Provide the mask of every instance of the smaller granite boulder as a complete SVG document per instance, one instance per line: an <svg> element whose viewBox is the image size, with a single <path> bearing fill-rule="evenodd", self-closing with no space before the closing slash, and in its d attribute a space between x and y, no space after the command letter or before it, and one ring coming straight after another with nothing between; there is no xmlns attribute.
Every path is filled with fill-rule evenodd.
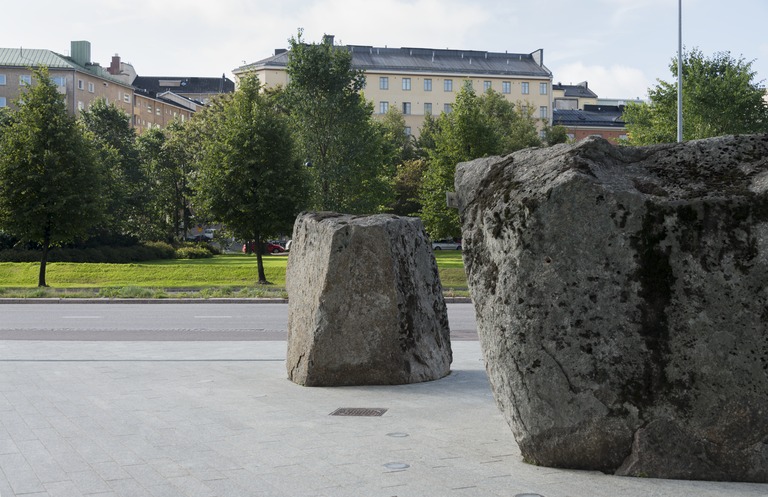
<svg viewBox="0 0 768 497"><path fill-rule="evenodd" d="M434 256L420 220L389 215L354 216L322 212L300 214L295 223L286 279L289 302L287 369L290 381L307 386L326 386L417 383L441 378L449 374L452 357L447 312Z"/></svg>

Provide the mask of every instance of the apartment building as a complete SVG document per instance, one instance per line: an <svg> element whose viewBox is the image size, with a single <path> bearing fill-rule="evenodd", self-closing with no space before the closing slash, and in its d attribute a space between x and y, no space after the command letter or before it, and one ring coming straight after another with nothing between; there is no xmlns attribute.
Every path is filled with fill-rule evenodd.
<svg viewBox="0 0 768 497"><path fill-rule="evenodd" d="M583 110L585 105L597 105L598 96L593 91L589 89L587 80L574 85L565 85L559 82L553 85L553 93L554 109L561 110Z"/></svg>
<svg viewBox="0 0 768 497"><path fill-rule="evenodd" d="M189 100L200 102L207 105L212 99L221 94L226 93L231 93L235 91L235 83L224 74L219 78L197 77L184 77L164 76L160 77L150 76L138 76L131 82L135 86L159 94L166 94L171 93L183 97Z"/></svg>
<svg viewBox="0 0 768 497"><path fill-rule="evenodd" d="M72 41L69 57L46 49L0 48L0 107L11 107L26 85L32 84L32 68L47 67L49 75L58 86L71 115L75 115L88 108L96 100L102 98L126 112L131 118L132 124L139 132L152 127L164 127L175 118L185 120L190 118L201 104L184 97L175 98L168 92L159 94L137 88L131 83L135 76L135 72L105 68L91 61L91 44L87 41Z"/></svg>
<svg viewBox="0 0 768 497"><path fill-rule="evenodd" d="M366 78L365 97L374 104L374 114L383 115L392 107L401 111L404 116L408 132L417 137L426 114L437 115L443 112L451 112L456 96L464 84L470 84L479 95L490 88L501 94L509 101L532 109L534 117L552 123L552 74L543 63L543 50L525 54L426 48L399 48L347 45L336 48L351 52L353 68L364 71ZM256 74L263 85L270 87L288 84L288 76L286 70L289 54L288 50L278 49L273 56L233 69L236 79L248 74ZM333 37L328 36L324 42L333 43Z"/></svg>

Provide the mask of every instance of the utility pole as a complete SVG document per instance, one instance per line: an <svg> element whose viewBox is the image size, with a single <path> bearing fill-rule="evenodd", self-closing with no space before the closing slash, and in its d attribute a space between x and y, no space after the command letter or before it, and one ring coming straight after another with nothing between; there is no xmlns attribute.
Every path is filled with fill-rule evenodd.
<svg viewBox="0 0 768 497"><path fill-rule="evenodd" d="M677 102L677 142L680 143L683 141L683 77L682 33L682 0L678 0L678 58L677 77L678 81Z"/></svg>

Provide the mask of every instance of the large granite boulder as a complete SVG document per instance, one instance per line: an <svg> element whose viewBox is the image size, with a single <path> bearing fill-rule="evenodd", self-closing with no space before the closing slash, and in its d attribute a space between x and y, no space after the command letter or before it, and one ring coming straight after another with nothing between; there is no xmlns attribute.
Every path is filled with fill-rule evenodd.
<svg viewBox="0 0 768 497"><path fill-rule="evenodd" d="M435 259L420 220L389 215L353 216L323 212L301 214L295 222L286 278L289 306L287 367L289 378L296 383L308 386L319 386L417 383L441 378L449 374L452 357L448 319Z"/></svg>
<svg viewBox="0 0 768 497"><path fill-rule="evenodd" d="M462 222L464 259L477 316L480 339L495 398L512 429L525 459L536 464L650 477L768 482L768 134L722 138L642 148L615 147L600 138L459 164L456 174L456 190Z"/></svg>

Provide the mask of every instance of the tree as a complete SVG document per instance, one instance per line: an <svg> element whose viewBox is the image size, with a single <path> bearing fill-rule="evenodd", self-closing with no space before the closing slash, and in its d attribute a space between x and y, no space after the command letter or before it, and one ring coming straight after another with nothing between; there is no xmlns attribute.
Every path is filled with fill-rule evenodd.
<svg viewBox="0 0 768 497"><path fill-rule="evenodd" d="M137 147L144 176L148 179L148 196L146 208L148 215L147 221L140 233L142 239L161 239L172 242L184 239L186 233L191 223L190 205L193 194L190 182L195 173L196 158L200 155L202 131L197 124L203 119L195 119L185 122L175 120L164 129L152 128L141 134L137 139ZM215 101L210 107L216 108ZM207 108L198 114L202 115Z"/></svg>
<svg viewBox="0 0 768 497"><path fill-rule="evenodd" d="M544 136L543 140L547 146L551 146L563 143L567 143L569 139L566 128L561 125L557 125L553 126L545 125L544 128Z"/></svg>
<svg viewBox="0 0 768 497"><path fill-rule="evenodd" d="M256 241L256 249L259 284L268 284L264 270L262 257L267 237L290 229L307 196L304 168L294 154L294 147L287 119L277 108L273 99L260 92L260 86L257 77L246 77L241 82L239 89L219 106L202 114L201 128L206 131L201 136L201 153L195 185L195 204L215 218L226 224L236 237Z"/></svg>
<svg viewBox="0 0 768 497"><path fill-rule="evenodd" d="M694 48L691 52L683 53L683 139L690 140L732 134L768 132L768 105L763 98L764 91L754 79L756 75L752 68L752 63L741 58L735 59L727 52L718 52L710 58L705 57L700 50ZM629 143L633 145L642 145L675 142L677 134L677 84L658 80L658 85L648 90L650 104L629 103L622 117L627 124ZM669 65L673 75L677 74L677 57Z"/></svg>
<svg viewBox="0 0 768 497"><path fill-rule="evenodd" d="M93 149L83 130L73 117L69 116L63 98L50 78L46 68L33 71L34 84L25 88L17 102L18 109L0 137L0 226L4 231L21 239L38 243L42 249L38 286L46 286L46 268L49 250L52 246L71 241L86 235L88 229L97 222L103 209L100 200L100 175L95 163Z"/></svg>
<svg viewBox="0 0 768 497"><path fill-rule="evenodd" d="M140 164L135 132L130 123L130 117L121 109L103 99L97 99L88 109L81 112L80 118L86 128L93 135L104 180L102 193L106 206L106 214L98 235L111 241L122 236L139 237L147 221L146 208L148 201L148 183Z"/></svg>
<svg viewBox="0 0 768 497"><path fill-rule="evenodd" d="M426 121L422 133L423 143L431 144L432 148L426 150L428 161L420 191L421 215L427 231L433 239L460 236L460 228L457 210L446 207L445 193L454 189L454 176L456 165L461 162L492 155L504 155L523 148L541 145L536 124L530 113L506 100L503 96L492 90L488 90L481 96L477 96L470 84L465 84L457 95L452 112L443 114L436 120Z"/></svg>
<svg viewBox="0 0 768 497"><path fill-rule="evenodd" d="M286 98L301 157L309 167L312 186L312 206L316 209L355 213L377 212L384 209L392 200L391 179L394 175L394 167L388 163L382 145L381 127L375 124L372 117L373 107L362 95L365 79L363 72L352 68L351 55L347 50L334 46L328 41L318 44L303 43L300 30L298 36L290 39L290 53L287 70L290 79L286 89Z"/></svg>
<svg viewBox="0 0 768 497"><path fill-rule="evenodd" d="M423 177L427 166L427 161L423 159L410 159L401 163L396 166L396 175L394 180L395 200L391 210L393 214L404 216L417 216L422 209L422 205L419 200L419 192L423 181Z"/></svg>

